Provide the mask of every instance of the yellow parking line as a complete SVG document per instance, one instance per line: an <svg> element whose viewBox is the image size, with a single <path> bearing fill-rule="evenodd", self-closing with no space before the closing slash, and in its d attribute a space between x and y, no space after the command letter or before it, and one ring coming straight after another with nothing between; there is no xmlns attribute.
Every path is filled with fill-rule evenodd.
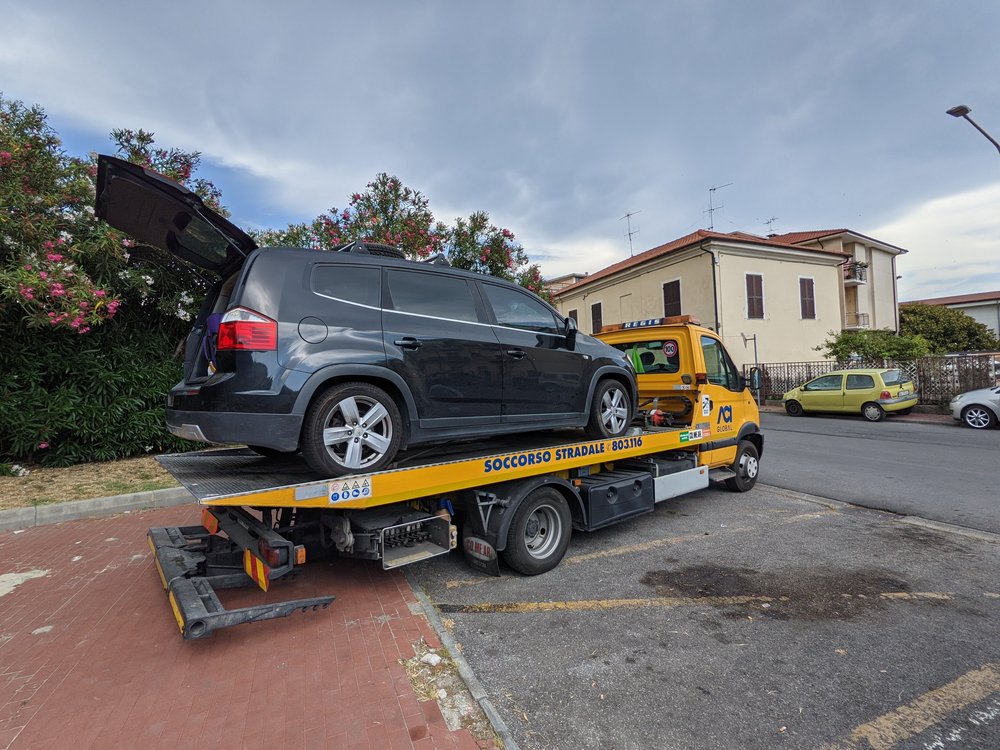
<svg viewBox="0 0 1000 750"><path fill-rule="evenodd" d="M709 604L719 606L729 606L753 603L765 603L775 601L772 597L760 596L733 596L729 597L667 597L623 599L586 600L539 602L517 602L472 604L468 605L442 606L448 613L522 613L556 611L579 611L653 607L666 608L687 605Z"/></svg>
<svg viewBox="0 0 1000 750"><path fill-rule="evenodd" d="M898 744L922 732L957 711L983 700L1000 691L1000 663L989 663L977 669L971 670L952 682L924 694L907 704L856 727L846 739L824 747L823 750L888 750Z"/></svg>
<svg viewBox="0 0 1000 750"><path fill-rule="evenodd" d="M737 596L661 597L531 602L516 602L484 603L461 605L440 604L441 609L450 613L526 613L552 611L590 611L626 608L668 608L682 606L735 606L755 603L788 602L790 598L785 596L777 597L758 595ZM887 592L878 594L879 598L896 601L936 600L941 601L951 599L951 594L939 592ZM853 598L853 594L842 594L846 598Z"/></svg>

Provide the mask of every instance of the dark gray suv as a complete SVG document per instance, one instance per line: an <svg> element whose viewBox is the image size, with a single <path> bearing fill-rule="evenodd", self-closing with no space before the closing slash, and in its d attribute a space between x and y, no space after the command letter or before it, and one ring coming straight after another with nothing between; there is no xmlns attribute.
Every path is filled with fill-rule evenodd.
<svg viewBox="0 0 1000 750"><path fill-rule="evenodd" d="M635 375L629 360L619 351L577 331L575 324L525 289L502 280L441 265L408 261L395 248L356 242L335 252L292 248L258 249L252 239L182 186L158 174L113 157L99 157L96 215L138 240L160 248L217 276L186 343L183 380L167 395L167 426L177 436L211 443L244 443L263 455L302 452L311 467L326 477L374 471L387 467L401 448L443 441L563 427L582 427L594 439L622 435L630 424L636 399Z"/></svg>

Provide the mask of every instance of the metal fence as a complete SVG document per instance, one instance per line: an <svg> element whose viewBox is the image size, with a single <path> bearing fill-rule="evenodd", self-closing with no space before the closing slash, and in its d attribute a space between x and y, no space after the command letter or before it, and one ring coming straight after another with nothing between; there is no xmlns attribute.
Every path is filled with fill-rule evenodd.
<svg viewBox="0 0 1000 750"><path fill-rule="evenodd" d="M862 359L847 361L830 360L805 362L767 363L758 365L761 372L761 396L767 399L780 399L783 393L811 379L837 370L857 368L900 369L915 382L921 404L946 404L956 394L971 390L1000 385L1000 354L971 354L954 356L926 357L912 360ZM745 375L753 365L744 365Z"/></svg>

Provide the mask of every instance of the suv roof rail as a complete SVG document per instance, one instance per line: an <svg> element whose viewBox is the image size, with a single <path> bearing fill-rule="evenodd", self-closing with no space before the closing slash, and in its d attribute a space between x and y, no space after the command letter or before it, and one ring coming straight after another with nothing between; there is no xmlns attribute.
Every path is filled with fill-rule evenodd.
<svg viewBox="0 0 1000 750"><path fill-rule="evenodd" d="M382 256L402 259L406 258L405 252L396 247L379 243L369 242L361 240L357 240L333 248L334 251L347 252Z"/></svg>

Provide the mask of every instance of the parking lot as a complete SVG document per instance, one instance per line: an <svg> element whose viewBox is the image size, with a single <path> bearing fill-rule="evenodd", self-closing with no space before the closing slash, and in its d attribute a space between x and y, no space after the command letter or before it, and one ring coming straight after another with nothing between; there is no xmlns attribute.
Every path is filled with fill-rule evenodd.
<svg viewBox="0 0 1000 750"><path fill-rule="evenodd" d="M521 748L956 748L1000 746L1000 557L990 536L946 533L884 513L813 500L795 492L760 485L746 496L711 489L661 506L652 514L598 533L576 536L561 567L541 577L483 578L469 571L458 556L414 566L410 578L430 596Z"/></svg>

